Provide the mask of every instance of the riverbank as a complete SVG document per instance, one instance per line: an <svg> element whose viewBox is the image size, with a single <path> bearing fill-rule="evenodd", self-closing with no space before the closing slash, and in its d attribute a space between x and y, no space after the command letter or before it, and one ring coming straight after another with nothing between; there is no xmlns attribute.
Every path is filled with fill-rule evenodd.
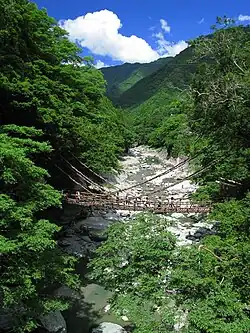
<svg viewBox="0 0 250 333"><path fill-rule="evenodd" d="M70 310L64 312L64 316L67 323L68 333L85 333L89 332L89 328L102 322L113 322L124 326L127 323L121 318L115 318L108 310L108 300L111 294L98 285L86 280L86 258L90 257L105 238L103 234L109 225L119 220L127 221L131 219L136 212L120 210L113 211L104 211L92 212L86 219L79 219L64 233L64 238L60 241L66 251L71 254L80 258L77 270L82 279L82 286L79 294L72 297L70 295L70 291L65 292L61 290L61 295L70 297L74 303ZM162 173L180 163L183 159L179 158L175 159L168 159L165 151L161 151L142 146L131 149L128 154L121 159L122 172L113 177L112 185L117 189L122 190L142 182ZM187 214L173 213L164 215L165 219L172 222L169 231L176 235L179 246L189 245L198 241L205 234L210 232L212 226L204 221L205 217L200 214ZM141 184L128 190L123 192L125 196L138 196L175 183L178 179L185 178L189 173L189 167L187 162L180 167L167 174L157 178L150 182ZM166 197L182 198L187 196L196 190L197 186L188 180L158 193L159 196ZM67 207L73 211L73 208ZM76 207L75 210L80 209Z"/></svg>

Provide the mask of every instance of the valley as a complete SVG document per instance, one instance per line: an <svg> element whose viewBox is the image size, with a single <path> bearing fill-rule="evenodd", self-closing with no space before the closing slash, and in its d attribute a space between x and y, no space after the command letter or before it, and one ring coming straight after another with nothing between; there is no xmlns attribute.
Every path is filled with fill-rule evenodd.
<svg viewBox="0 0 250 333"><path fill-rule="evenodd" d="M132 34L134 29L142 26L135 23L127 37L118 15L107 9L93 9L94 3L84 4L87 10L75 19L64 19L58 11L67 9L66 18L79 7L63 3L56 7L56 20L42 6L42 0L0 0L0 9L0 274L0 332L35 333L246 333L250 332L249 306L250 302L250 237L249 226L250 204L250 43L249 16L240 14L236 20L225 16L217 18L211 30L202 30L204 20L193 19L198 34L188 43L177 37L168 22L159 16L154 26L145 28L150 36L147 40ZM91 196L119 192L125 201L130 197L150 197L160 203L167 198L184 199L200 208L204 202L209 204L209 214L175 212L156 214L106 207L95 209L92 200L90 208L84 201L79 202L84 191ZM69 203L68 195L73 193L78 201ZM173 168L186 158L190 161L179 168ZM110 68L101 59L110 59ZM128 9L129 1L121 4ZM130 9L130 20L135 19ZM48 9L55 4L47 2ZM151 12L156 8L149 3Z"/></svg>
<svg viewBox="0 0 250 333"><path fill-rule="evenodd" d="M68 253L81 258L82 267L78 269L81 277L86 279L86 269L84 269L86 257L90 256L100 244L98 238L103 232L107 232L108 227L118 221L122 221L127 224L134 219L138 212L119 210L112 211L108 210L98 211L93 210L89 217L75 222L73 227L68 228L60 242ZM121 317L110 314L108 302L111 295L101 286L89 280L87 285L83 287L78 295L73 297L74 304L72 310L66 312L65 316L68 329L68 333L85 333L89 332L89 327L104 322L109 322L125 326L130 320L123 321ZM116 189L124 189L141 182L147 178L151 178L167 170L180 163L181 159L168 158L166 151L162 150L157 150L143 146L131 148L128 154L123 157L121 161L122 172L114 177L113 184ZM162 216L166 221L167 230L176 235L178 246L186 246L197 242L208 234L213 234L213 223L206 221L206 214L196 214L192 213L188 214L173 213ZM189 173L188 163L181 168L177 169L169 174L148 183L126 191L124 195L133 196L138 195L142 195L148 191L158 189L161 184L167 185L172 184L178 179L183 178ZM184 182L172 187L166 192L162 192L158 195L169 197L181 198L190 194L195 191L197 187L189 181ZM62 289L58 292L68 295L75 295L75 293L66 289ZM83 227L89 231L85 235ZM77 330L74 324L79 321ZM82 327L86 327L85 331Z"/></svg>

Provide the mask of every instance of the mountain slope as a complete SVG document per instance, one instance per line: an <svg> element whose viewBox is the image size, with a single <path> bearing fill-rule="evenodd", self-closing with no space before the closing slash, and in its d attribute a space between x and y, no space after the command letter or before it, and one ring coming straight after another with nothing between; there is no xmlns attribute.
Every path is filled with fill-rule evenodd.
<svg viewBox="0 0 250 333"><path fill-rule="evenodd" d="M191 80L192 76L196 69L196 65L191 63L190 62L193 52L191 47L183 51L178 55L174 58L169 59L167 63L157 71L156 71L140 80L129 89L122 93L117 102L121 107L126 108L136 108L150 99L155 99L156 95L163 91L167 92L185 88Z"/></svg>
<svg viewBox="0 0 250 333"><path fill-rule="evenodd" d="M186 96L185 90L189 85L196 70L197 64L192 62L193 53L193 48L189 47L174 58L161 59L161 64L165 64L150 74L140 79L140 73L148 69L148 74L152 69L158 68L153 64L146 64L146 67L137 67L133 65L135 70L130 72L126 80L120 81L119 86L114 84L118 82L118 78L122 78L121 72L130 69L127 63L122 68L114 67L108 73L113 74L107 84L114 89L119 89L118 93L115 98L115 104L127 110L131 125L135 131L136 141L141 144L151 144L153 136L155 141L159 140L157 129L161 128L162 124L170 117L175 115L178 117L172 121L174 124L179 121L178 114L183 113L187 106L185 103ZM114 95L115 91L113 89L112 94L114 103Z"/></svg>
<svg viewBox="0 0 250 333"><path fill-rule="evenodd" d="M104 68L101 69L101 73L102 72L107 83L107 94L110 99L116 104L119 99L120 95L135 85L139 81L144 78L150 75L161 68L165 65L170 61L171 61L172 57L167 58L162 58L150 63L142 64L138 63L132 64L126 63L122 65Z"/></svg>

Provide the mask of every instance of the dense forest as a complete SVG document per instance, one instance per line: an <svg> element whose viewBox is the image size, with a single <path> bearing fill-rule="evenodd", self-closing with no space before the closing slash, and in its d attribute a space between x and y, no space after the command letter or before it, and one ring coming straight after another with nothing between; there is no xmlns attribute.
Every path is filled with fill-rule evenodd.
<svg viewBox="0 0 250 333"><path fill-rule="evenodd" d="M59 300L52 298L49 291L53 286L63 284L73 287L77 286L77 277L72 273L75 259L64 255L57 246L55 234L60 228L55 224L44 218L44 212L51 207L61 207L61 193L57 190L62 189L65 175L55 168L62 163L62 157L70 161L73 155L97 172L106 172L118 167L118 155L126 149L130 139L130 133L127 129L122 115L105 96L105 82L101 73L93 67L91 58L81 58L79 48L68 40L67 33L58 26L55 20L49 17L45 10L39 10L34 3L26 0L0 0L0 9L0 162L0 225L1 229L0 242L0 296L1 304L7 312L12 314L13 324L17 324L20 330L29 331L36 327L36 320L39 315L58 309L64 309L66 305ZM56 176L58 181L54 187Z"/></svg>
<svg viewBox="0 0 250 333"><path fill-rule="evenodd" d="M190 86L177 89L164 84L154 86L152 80L157 81L165 70L168 84L171 71L167 71L167 66L137 83L130 89L137 91L134 96L140 93L136 86L144 86L144 92L137 98L139 103L148 86L144 83L148 81L155 91L144 105L129 109L137 136L141 142L168 149L170 155L188 155L199 159L192 168L203 167L203 172L193 179L199 184L199 188L192 200L210 200L213 204L213 210L208 219L216 222L216 234L205 237L199 244L188 247L177 247L175 237L166 230L166 220L149 215L141 215L127 224L117 223L110 228L108 241L97 250L97 255L90 265L93 271L93 277L114 292L112 303L113 311L121 315L126 308L126 314L135 325L135 333L161 333L177 331L191 333L246 333L250 331L250 291L249 287L250 271L250 140L250 101L249 97L250 85L250 29L237 26L229 18L218 18L210 36L199 38L191 42L191 64L197 68L189 67L191 75L186 82ZM161 99L164 93L165 99Z"/></svg>
<svg viewBox="0 0 250 333"><path fill-rule="evenodd" d="M66 176L56 166L62 166L65 159L72 163L75 157L96 172L106 173L119 168L119 156L133 144L147 144L154 147L167 149L169 156L199 156L192 168L204 168L204 172L194 179L200 187L192 200L210 200L214 208L208 219L218 221L216 235L206 237L199 244L181 248L177 247L175 237L166 230L163 219L149 215L141 215L127 224L116 222L108 231L108 239L97 251L89 266L93 279L114 293L112 300L112 311L117 312L126 307L135 326L135 333L158 333L173 332L177 316L185 319L178 331L185 333L248 333L250 329L250 223L250 96L250 30L236 25L228 18L219 19L210 36L197 38L189 48L176 57L141 66L123 65L122 74L111 73L107 93L104 75L108 81L107 71L94 69L92 58L81 56L81 50L69 40L67 34L47 13L28 0L0 0L0 231L0 294L1 308L12 317L13 332L32 332L39 324L39 316L58 310L64 310L68 305L64 300L56 298L50 291L61 285L77 289L80 281L74 270L76 259L65 254L57 245L56 236L61 227L47 216L49 208L62 206L61 190ZM106 95L113 96L116 108ZM121 269L120 264L124 259L128 263Z"/></svg>
<svg viewBox="0 0 250 333"><path fill-rule="evenodd" d="M172 57L162 58L150 63L141 64L139 63L132 64L126 63L122 65L103 68L101 70L107 83L107 96L111 99L114 104L121 105L121 100L120 102L121 97L125 92L131 88L138 82L157 71L170 61Z"/></svg>

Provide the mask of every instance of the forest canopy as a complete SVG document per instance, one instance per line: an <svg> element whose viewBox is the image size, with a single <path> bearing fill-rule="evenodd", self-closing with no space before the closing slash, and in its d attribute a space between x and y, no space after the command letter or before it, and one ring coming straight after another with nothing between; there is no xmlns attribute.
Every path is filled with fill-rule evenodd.
<svg viewBox="0 0 250 333"><path fill-rule="evenodd" d="M193 180L200 186L192 200L208 200L212 202L213 211L209 214L208 219L214 226L215 234L204 237L199 243L181 247L176 246L176 238L167 231L166 226L168 222L152 215L140 215L128 222L112 225L109 230L108 239L97 251L96 256L90 264L94 278L114 293L112 300L112 310L119 316L125 313L135 326L134 333L160 333L171 332L194 333L248 333L250 329L250 292L249 288L250 272L250 140L250 35L249 28L238 26L229 18L218 18L210 36L203 36L191 42L193 49L193 62L196 63L197 69L188 88L178 96L167 93L169 86L163 86L153 97L136 109L132 115L137 136L144 143L149 143L155 147L168 149L170 155L175 156L186 155L198 157L192 168L204 170ZM165 105L160 100L163 95L168 96L169 100Z"/></svg>
<svg viewBox="0 0 250 333"><path fill-rule="evenodd" d="M62 156L69 160L74 156L96 171L106 172L118 167L118 157L126 148L129 143L131 134L120 111L114 108L111 102L105 96L106 85L101 72L94 68L90 58L82 58L79 47L69 41L66 31L62 30L54 19L48 16L46 10L39 10L35 4L27 0L0 0L0 231L0 294L1 306L11 318L16 331L31 331L37 326L39 317L52 311L65 309L65 302L52 296L50 290L56 286L65 285L75 288L78 280L74 272L75 259L66 255L58 248L55 235L61 228L45 217L44 212L53 207L61 207L62 196L58 189L63 187L63 174L56 168L56 164L60 164ZM52 185L55 174L59 175L59 182L56 190Z"/></svg>

